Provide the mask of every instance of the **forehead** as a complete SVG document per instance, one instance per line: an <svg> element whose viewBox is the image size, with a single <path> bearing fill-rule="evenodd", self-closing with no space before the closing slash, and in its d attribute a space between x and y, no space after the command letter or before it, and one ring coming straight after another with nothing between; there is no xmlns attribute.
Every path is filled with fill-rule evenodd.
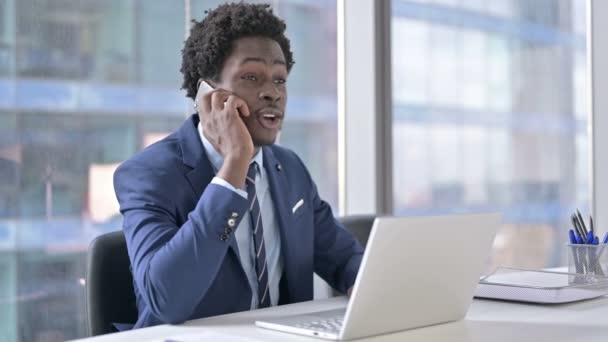
<svg viewBox="0 0 608 342"><path fill-rule="evenodd" d="M285 59L281 47L276 41L269 38L261 37L246 37L235 40L233 44L233 50L226 61L226 66L243 63L242 62L247 59L257 59L265 61L268 64L273 64L279 61L285 63Z"/></svg>

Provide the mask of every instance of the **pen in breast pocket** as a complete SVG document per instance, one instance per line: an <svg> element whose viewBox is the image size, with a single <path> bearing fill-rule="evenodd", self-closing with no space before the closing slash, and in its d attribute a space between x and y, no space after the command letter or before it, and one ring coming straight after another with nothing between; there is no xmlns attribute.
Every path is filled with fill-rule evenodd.
<svg viewBox="0 0 608 342"><path fill-rule="evenodd" d="M298 208L302 206L304 202L303 199L300 199L295 205L292 209L292 213L295 213L298 209Z"/></svg>

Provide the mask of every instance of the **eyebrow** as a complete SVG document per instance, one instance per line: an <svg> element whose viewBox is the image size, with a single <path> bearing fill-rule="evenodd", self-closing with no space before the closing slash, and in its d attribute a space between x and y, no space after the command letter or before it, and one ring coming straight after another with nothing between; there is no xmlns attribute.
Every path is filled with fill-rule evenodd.
<svg viewBox="0 0 608 342"><path fill-rule="evenodd" d="M244 59L243 59L241 63L240 64L242 65L249 62L257 62L266 64L266 60L262 58L254 57L248 57ZM283 60L279 59L275 59L272 64L275 65L286 65L286 62Z"/></svg>

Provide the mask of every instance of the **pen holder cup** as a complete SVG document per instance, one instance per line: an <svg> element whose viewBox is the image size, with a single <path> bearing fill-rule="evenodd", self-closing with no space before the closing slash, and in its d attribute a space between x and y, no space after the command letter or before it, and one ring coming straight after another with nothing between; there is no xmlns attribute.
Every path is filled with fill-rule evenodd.
<svg viewBox="0 0 608 342"><path fill-rule="evenodd" d="M569 273L576 273L570 278L570 283L593 283L604 280L605 281L608 276L608 244L593 245L577 244L568 244L566 245L568 256L568 269Z"/></svg>

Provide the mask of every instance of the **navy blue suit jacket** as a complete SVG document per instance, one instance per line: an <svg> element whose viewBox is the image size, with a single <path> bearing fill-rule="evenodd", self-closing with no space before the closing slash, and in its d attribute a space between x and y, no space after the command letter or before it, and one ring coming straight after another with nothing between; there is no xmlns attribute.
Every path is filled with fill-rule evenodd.
<svg viewBox="0 0 608 342"><path fill-rule="evenodd" d="M248 201L236 193L222 186L210 183L215 174L197 133L198 115L193 115L174 133L147 148L122 164L114 174L114 186L124 220L124 231L131 263L139 315L135 328L167 323L177 323L188 320L250 309L252 292L240 261L237 244L233 234L225 234L228 220L234 212L238 214L237 223L247 213ZM353 285L361 261L363 250L352 234L346 231L334 217L329 205L321 199L307 169L295 153L282 147L273 145L263 147L264 161L275 206L282 244L281 252L284 263L284 272L281 279L279 304L313 300L313 270L337 290L344 292ZM293 214L292 209L301 198L305 203Z"/></svg>

